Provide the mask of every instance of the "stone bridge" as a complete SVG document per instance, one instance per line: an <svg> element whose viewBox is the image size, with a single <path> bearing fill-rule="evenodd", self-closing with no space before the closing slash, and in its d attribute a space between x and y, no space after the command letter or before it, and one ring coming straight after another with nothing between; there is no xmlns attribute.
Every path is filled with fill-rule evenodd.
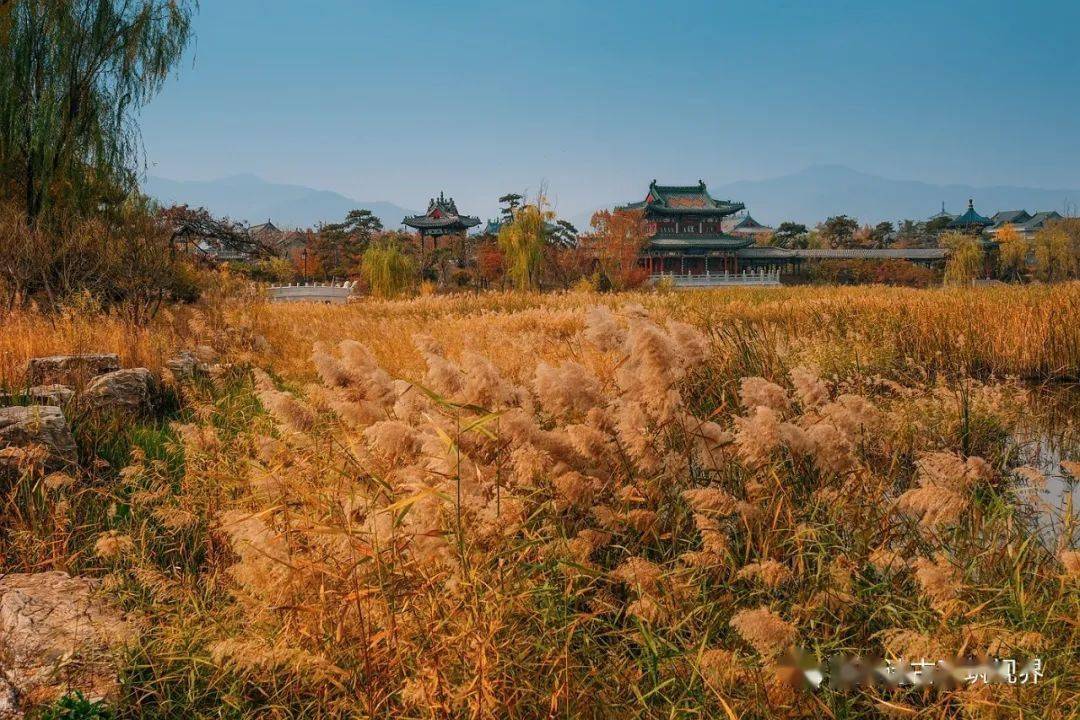
<svg viewBox="0 0 1080 720"><path fill-rule="evenodd" d="M352 293L356 283L350 280L342 283L315 283L293 284L267 287L267 292L271 302L309 302L329 304L345 304Z"/></svg>

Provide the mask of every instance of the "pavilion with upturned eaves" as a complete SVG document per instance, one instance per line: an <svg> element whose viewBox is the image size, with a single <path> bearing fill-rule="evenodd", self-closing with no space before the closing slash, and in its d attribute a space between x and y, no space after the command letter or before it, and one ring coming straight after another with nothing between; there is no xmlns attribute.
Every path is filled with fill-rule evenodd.
<svg viewBox="0 0 1080 720"><path fill-rule="evenodd" d="M618 209L641 211L652 235L642 253L642 258L651 275L675 274L682 275L704 275L740 272L744 270L778 266L791 261L791 253L781 248L754 246L755 239L752 234L727 232L728 218L746 209L743 203L712 198L703 180L694 186L661 186L653 180L643 201L628 204Z"/></svg>
<svg viewBox="0 0 1080 720"><path fill-rule="evenodd" d="M464 236L469 229L480 224L480 218L460 214L453 199L445 197L444 193L440 193L439 197L430 199L427 214L407 217L403 219L403 224L416 230L420 233L421 249L425 249L427 237L432 239L432 249L437 249L440 238L448 236Z"/></svg>

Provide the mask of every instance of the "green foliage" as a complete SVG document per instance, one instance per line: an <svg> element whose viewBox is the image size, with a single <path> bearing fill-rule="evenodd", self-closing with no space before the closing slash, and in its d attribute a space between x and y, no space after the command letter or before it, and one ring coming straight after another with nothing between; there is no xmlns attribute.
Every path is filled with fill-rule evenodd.
<svg viewBox="0 0 1080 720"><path fill-rule="evenodd" d="M56 308L71 296L88 290L105 304L122 308L137 325L146 323L167 299L189 300L199 295L198 280L170 249L169 231L135 190L141 148L136 120L139 111L158 91L180 59L191 36L191 18L197 0L16 0L0 4L0 255L0 296L7 307L39 301Z"/></svg>
<svg viewBox="0 0 1080 720"><path fill-rule="evenodd" d="M512 221L516 212L524 199L523 195L515 193L509 193L502 196L498 199L499 204L506 206L499 210L503 222L507 223Z"/></svg>
<svg viewBox="0 0 1080 720"><path fill-rule="evenodd" d="M96 212L102 204L118 204L134 187L140 146L135 118L139 109L157 92L181 57L190 38L194 0L17 0L3 5L0 14L0 164L5 190L21 202L26 216L33 221L49 209L83 215Z"/></svg>
<svg viewBox="0 0 1080 720"><path fill-rule="evenodd" d="M89 701L79 690L73 693L63 696L53 705L40 714L40 720L110 720L114 717L112 713L103 701Z"/></svg>
<svg viewBox="0 0 1080 720"><path fill-rule="evenodd" d="M835 248L846 247L850 242L859 226L857 220L846 215L830 216L820 227L820 235L829 246Z"/></svg>
<svg viewBox="0 0 1080 720"><path fill-rule="evenodd" d="M937 236L944 232L952 221L952 218L946 216L942 216L929 221L924 224L924 231L931 236Z"/></svg>
<svg viewBox="0 0 1080 720"><path fill-rule="evenodd" d="M544 199L540 198L540 203L526 205L515 212L513 222L502 225L497 242L506 255L507 272L518 289L527 290L535 287L537 272L540 263L547 234L546 224L554 215L544 208Z"/></svg>
<svg viewBox="0 0 1080 720"><path fill-rule="evenodd" d="M320 227L315 239L314 250L320 266L327 276L347 276L353 273L374 236L383 229L381 221L371 211L364 209L350 210L343 222L327 224Z"/></svg>
<svg viewBox="0 0 1080 720"><path fill-rule="evenodd" d="M548 239L550 243L558 247L569 248L575 247L578 243L579 235L579 231L573 224L566 220L560 219L554 225L549 228Z"/></svg>
<svg viewBox="0 0 1080 720"><path fill-rule="evenodd" d="M375 296L384 298L396 296L404 292L411 284L417 271L412 258L404 251L398 238L388 236L373 241L364 252L361 263L361 272Z"/></svg>
<svg viewBox="0 0 1080 720"><path fill-rule="evenodd" d="M781 223L772 237L773 244L777 246L790 249L801 248L806 248L806 243L808 230L805 224L788 221Z"/></svg>
<svg viewBox="0 0 1080 720"><path fill-rule="evenodd" d="M885 221L877 224L870 232L870 241L876 247L883 247L890 243L894 233L895 229L891 222Z"/></svg>

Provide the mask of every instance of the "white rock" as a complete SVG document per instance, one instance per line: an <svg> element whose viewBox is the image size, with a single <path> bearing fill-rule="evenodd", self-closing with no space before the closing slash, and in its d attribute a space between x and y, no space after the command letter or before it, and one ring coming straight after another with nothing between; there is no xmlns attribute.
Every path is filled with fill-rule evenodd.
<svg viewBox="0 0 1080 720"><path fill-rule="evenodd" d="M0 712L30 695L39 700L77 689L91 699L100 699L111 694L117 686L117 675L112 653L133 637L133 626L118 612L108 606L97 595L98 581L90 578L74 577L60 571L38 573L10 574L0 578L0 665L7 688L0 687ZM9 709L8 714L24 708Z"/></svg>

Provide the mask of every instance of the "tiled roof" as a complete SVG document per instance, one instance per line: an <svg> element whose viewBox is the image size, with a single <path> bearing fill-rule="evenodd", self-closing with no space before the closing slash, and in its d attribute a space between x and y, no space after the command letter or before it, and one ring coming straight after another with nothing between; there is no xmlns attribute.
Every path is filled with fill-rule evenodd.
<svg viewBox="0 0 1080 720"><path fill-rule="evenodd" d="M797 257L796 252L798 251L772 246L749 246L738 250L734 253L740 258L755 259L787 259Z"/></svg>
<svg viewBox="0 0 1080 720"><path fill-rule="evenodd" d="M918 260L934 260L947 258L948 250L944 248L898 248L876 249L848 249L804 249L794 250L795 257L806 259L895 259Z"/></svg>
<svg viewBox="0 0 1080 720"><path fill-rule="evenodd" d="M1026 222L1032 216L1024 210L1011 210L1007 211L1001 211L996 213L990 218L995 227L1000 227L1006 224L1014 224Z"/></svg>
<svg viewBox="0 0 1080 720"><path fill-rule="evenodd" d="M688 213L718 215L729 215L746 208L742 203L716 199L710 196L703 180L696 185L680 186L659 185L655 179L650 184L648 193L644 201L631 203L619 209L643 209L656 214L684 214Z"/></svg>
<svg viewBox="0 0 1080 720"><path fill-rule="evenodd" d="M739 237L723 234L696 235L692 236L680 235L658 234L652 237L647 248L652 249L689 249L693 248L714 249L734 249L745 247L753 242L750 238Z"/></svg>
<svg viewBox="0 0 1080 720"><path fill-rule="evenodd" d="M445 197L444 193L440 193L440 197L429 200L428 212L424 215L411 216L403 219L403 224L419 230L440 229L456 229L465 230L480 224L479 218L468 216L460 215L453 199Z"/></svg>
<svg viewBox="0 0 1080 720"><path fill-rule="evenodd" d="M748 212L745 216L740 219L736 218L728 218L723 227L724 232L736 234L765 235L774 232L773 228L759 224Z"/></svg>
<svg viewBox="0 0 1080 720"><path fill-rule="evenodd" d="M1045 211L1043 212L1038 212L1027 220L1019 225L1019 229L1024 232L1033 232L1043 228L1047 222L1059 219L1063 219L1061 215L1055 211Z"/></svg>
<svg viewBox="0 0 1080 720"><path fill-rule="evenodd" d="M674 208L698 208L709 207L708 198L698 195L686 195L684 196L674 196L667 198L667 206Z"/></svg>
<svg viewBox="0 0 1080 720"><path fill-rule="evenodd" d="M277 234L283 232L278 228L269 220L267 222L251 226L248 230L249 233L254 236L258 236L272 233Z"/></svg>
<svg viewBox="0 0 1080 720"><path fill-rule="evenodd" d="M968 210L962 215L954 219L948 226L954 228L987 227L993 224L991 220L977 213L973 206L973 200L969 200Z"/></svg>

